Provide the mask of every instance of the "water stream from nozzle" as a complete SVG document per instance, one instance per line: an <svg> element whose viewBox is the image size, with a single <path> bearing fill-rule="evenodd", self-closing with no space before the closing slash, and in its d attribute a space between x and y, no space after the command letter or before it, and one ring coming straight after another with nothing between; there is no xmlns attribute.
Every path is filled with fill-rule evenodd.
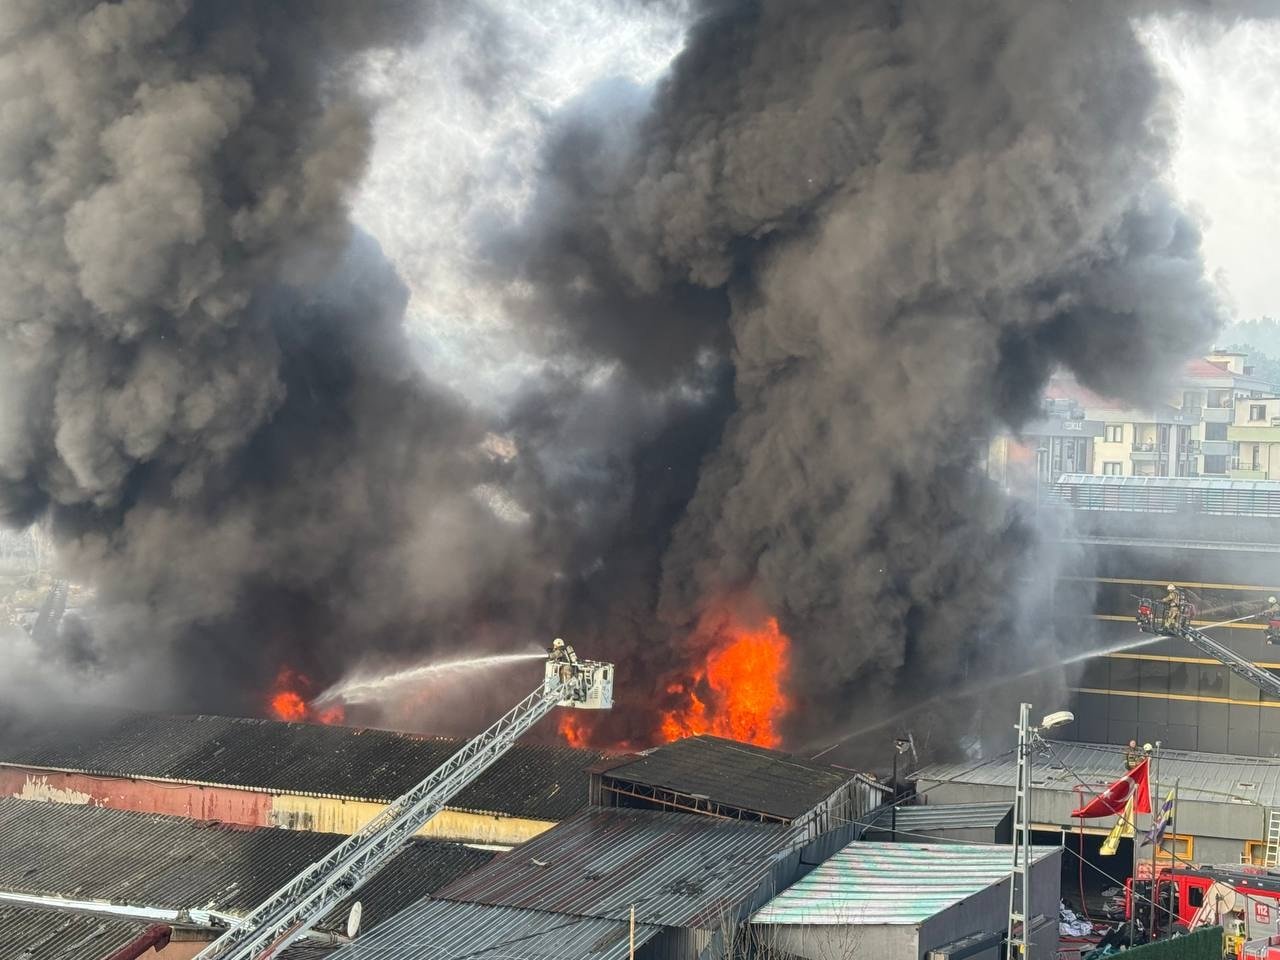
<svg viewBox="0 0 1280 960"><path fill-rule="evenodd" d="M1062 666L1070 665L1098 657L1137 649L1170 638L1166 636L1151 636L1141 635L1134 639L1107 647L1091 649L1074 654L1066 655L1047 664L1038 665L1012 675L1002 675L991 680L935 696L871 723L843 736L814 755L812 759L818 759L851 739L882 728L936 704L975 695L996 687L1041 674ZM1237 621L1225 621L1208 626L1219 626Z"/></svg>
<svg viewBox="0 0 1280 960"><path fill-rule="evenodd" d="M431 681L456 674L493 668L523 661L546 658L547 654L542 651L492 655L418 665L378 674L357 673L329 687L311 702L317 706L340 701L347 704L376 702L385 698L399 688Z"/></svg>

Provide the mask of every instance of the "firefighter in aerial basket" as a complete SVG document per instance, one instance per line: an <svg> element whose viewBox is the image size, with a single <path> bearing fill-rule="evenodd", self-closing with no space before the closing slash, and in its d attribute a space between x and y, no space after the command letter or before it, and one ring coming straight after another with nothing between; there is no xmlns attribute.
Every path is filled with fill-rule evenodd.
<svg viewBox="0 0 1280 960"><path fill-rule="evenodd" d="M1169 584L1165 595L1160 602L1164 605L1163 629L1170 631L1176 630L1181 626L1183 611L1183 599L1182 592L1175 584Z"/></svg>
<svg viewBox="0 0 1280 960"><path fill-rule="evenodd" d="M1266 641L1270 644L1280 643L1280 603L1275 596L1269 596L1268 605L1264 610L1262 616L1267 617Z"/></svg>
<svg viewBox="0 0 1280 960"><path fill-rule="evenodd" d="M555 638L550 653L551 662L558 664L558 673L560 681L563 685L568 686L578 670L578 658L573 647L560 638Z"/></svg>

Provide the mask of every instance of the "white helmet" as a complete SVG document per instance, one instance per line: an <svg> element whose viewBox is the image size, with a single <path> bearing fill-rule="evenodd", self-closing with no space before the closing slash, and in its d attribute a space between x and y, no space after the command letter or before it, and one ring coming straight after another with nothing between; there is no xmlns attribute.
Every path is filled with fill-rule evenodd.
<svg viewBox="0 0 1280 960"><path fill-rule="evenodd" d="M1170 583L1167 588L1171 593L1177 589L1176 585Z"/></svg>
<svg viewBox="0 0 1280 960"><path fill-rule="evenodd" d="M1268 596L1268 602L1272 604L1276 604L1278 599L1274 596L1270 596L1269 598Z"/></svg>
<svg viewBox="0 0 1280 960"><path fill-rule="evenodd" d="M553 642L553 648L564 648L565 644L562 638L555 638Z"/></svg>

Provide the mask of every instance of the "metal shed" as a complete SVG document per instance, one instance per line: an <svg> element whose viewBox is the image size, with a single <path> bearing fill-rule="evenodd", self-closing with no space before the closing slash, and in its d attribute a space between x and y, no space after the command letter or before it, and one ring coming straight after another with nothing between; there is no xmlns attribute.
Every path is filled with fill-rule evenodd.
<svg viewBox="0 0 1280 960"><path fill-rule="evenodd" d="M790 825L796 834L811 838L842 825L860 820L888 798L890 788L860 773L777 751L704 734L676 741L632 757L603 764L592 772L591 802L605 806L630 807L698 813L723 818Z"/></svg>
<svg viewBox="0 0 1280 960"><path fill-rule="evenodd" d="M890 843L854 841L757 911L752 918L752 935L757 944L812 960L825 960L830 957L869 956L924 959L929 952L976 934L1003 932L1007 918L1012 847L986 845ZM1031 875L1031 915L1054 921L1033 927L1033 935L1045 938L1045 944L1037 943L1039 955L1049 956L1056 945L1060 884L1061 848L1033 848Z"/></svg>
<svg viewBox="0 0 1280 960"><path fill-rule="evenodd" d="M899 840L914 842L1012 843L1012 804L1006 801L914 805L880 809L868 817L863 839L871 841Z"/></svg>

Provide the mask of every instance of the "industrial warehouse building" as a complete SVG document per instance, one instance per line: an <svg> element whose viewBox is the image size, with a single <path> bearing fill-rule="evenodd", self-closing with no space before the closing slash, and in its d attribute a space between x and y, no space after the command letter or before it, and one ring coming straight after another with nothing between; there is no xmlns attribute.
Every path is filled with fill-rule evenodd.
<svg viewBox="0 0 1280 960"><path fill-rule="evenodd" d="M888 799L891 788L865 775L740 742L704 735L684 739L641 754L603 763L592 772L591 799L596 805L694 812L719 817L789 825L805 837L813 837L844 825L857 823Z"/></svg>
<svg viewBox="0 0 1280 960"><path fill-rule="evenodd" d="M558 960L594 960L627 956L632 940L631 916L634 909L634 940L637 958L696 958L721 931L738 929L752 912L804 872L806 856L821 854L822 845L808 842L790 826L650 810L591 808L437 892L432 898L415 905L335 956L334 960L452 960L460 953L554 957Z"/></svg>
<svg viewBox="0 0 1280 960"><path fill-rule="evenodd" d="M243 915L344 839L340 835L261 828L237 828L173 817L106 809L94 806L0 799L0 906L9 911L0 925L0 958L19 958L49 931L56 931L49 956L69 960L80 955L71 950L86 915L107 914L101 936L87 937L83 955L89 960L99 960L110 952L99 948L105 940L131 930L135 937L155 922L172 926L172 945L163 957L189 956L212 939L227 921ZM364 928L371 928L409 904L488 862L494 854L443 841L416 839L360 893ZM346 910L340 906L322 926L341 930ZM63 930L51 911L65 911Z"/></svg>
<svg viewBox="0 0 1280 960"><path fill-rule="evenodd" d="M360 934L348 948L311 940L290 946L284 960L313 960L339 949L361 957L456 957L458 945L547 948L547 956L591 960L626 955L630 948L630 908L636 907L637 956L694 958L702 948L744 929L750 914L849 841L866 819L888 790L862 774L706 736L618 759L566 748L517 745L488 775L458 794L455 812L499 823L508 853L419 837L357 895L365 912ZM446 740L382 732L210 717L120 717L77 738L69 731L47 730L3 747L7 798L0 799L0 956L48 960L100 960L122 943L138 943L160 930L167 939L158 960L187 960L233 918L243 914L342 840L342 834L319 832L316 823L274 816L300 798L348 809L354 802L374 805L428 773ZM345 904L324 921L327 932L342 927ZM176 811L180 816L118 808L129 804ZM593 791L612 806L586 806ZM535 812L541 816L537 831L522 828Z"/></svg>
<svg viewBox="0 0 1280 960"><path fill-rule="evenodd" d="M810 960L851 957L924 958L932 951L945 951L962 942L967 948L962 955L997 960L1007 924L1009 904L1010 848L984 845L852 842L770 901L752 917L751 939L769 955L777 952ZM1033 956L1048 957L1055 955L1058 938L1059 883L1062 849L1052 847L1032 849L1030 876Z"/></svg>
<svg viewBox="0 0 1280 960"><path fill-rule="evenodd" d="M457 750L464 740L366 729L211 716L130 715L89 728L81 726L40 730L0 743L0 796L82 803L251 826L273 826L330 833L352 833ZM421 830L421 836L501 846L522 843L587 805L591 770L604 754L569 747L518 743Z"/></svg>
<svg viewBox="0 0 1280 960"><path fill-rule="evenodd" d="M1158 763L1158 784L1151 785L1153 794L1178 785L1177 836L1165 839L1164 863L1174 858L1204 864L1238 864L1244 859L1261 862L1270 810L1280 810L1280 761L1163 750ZM1050 741L1051 755L1035 757L1030 811L1034 829L1059 836L1084 830L1095 847L1111 825L1111 820L1082 826L1070 816L1084 798L1100 793L1124 772L1123 750L1115 746ZM1016 759L1007 756L986 761L928 765L912 775L918 789L938 803L1007 802L1016 782ZM1117 855L1115 871L1128 876L1126 858Z"/></svg>

